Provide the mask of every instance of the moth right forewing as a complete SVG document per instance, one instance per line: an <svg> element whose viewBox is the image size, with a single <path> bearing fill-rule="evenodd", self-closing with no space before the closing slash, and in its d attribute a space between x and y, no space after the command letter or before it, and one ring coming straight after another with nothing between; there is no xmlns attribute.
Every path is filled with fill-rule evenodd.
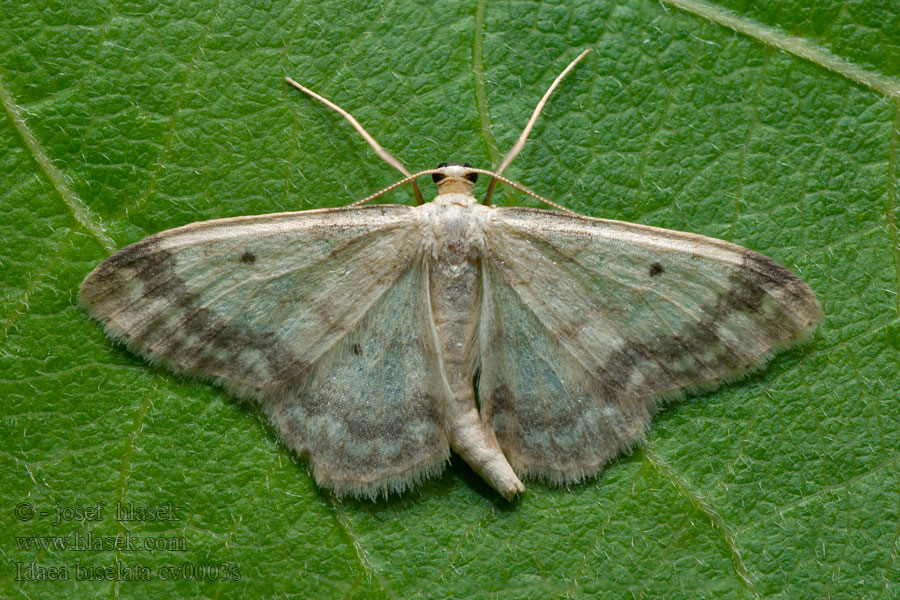
<svg viewBox="0 0 900 600"><path fill-rule="evenodd" d="M711 388L764 364L775 351L807 337L822 317L815 295L799 278L767 257L742 247L698 235L533 209L497 208L485 229L487 277L494 298L492 324L482 354L482 411L493 420L502 446L523 446L522 454L533 456L519 467L552 479L569 480L599 469L593 456L604 456L613 438L623 450L640 438L659 402L690 390ZM542 465L563 464L529 442L524 432L534 431L534 440L553 440L541 448L561 448L567 431L592 426L599 411L606 412L615 436L598 435L592 453L572 445L582 469L552 470ZM530 352L511 351L497 342L535 346ZM548 388L560 402L547 405Z"/></svg>

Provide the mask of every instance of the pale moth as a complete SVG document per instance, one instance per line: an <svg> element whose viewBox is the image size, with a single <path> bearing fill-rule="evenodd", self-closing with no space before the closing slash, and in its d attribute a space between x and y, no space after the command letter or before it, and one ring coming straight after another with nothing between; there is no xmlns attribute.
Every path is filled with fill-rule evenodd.
<svg viewBox="0 0 900 600"><path fill-rule="evenodd" d="M238 396L259 402L285 444L309 460L316 482L338 494L373 498L406 489L442 471L452 449L507 500L525 489L519 477L533 477L560 484L574 483L599 472L612 458L641 441L659 404L691 390L710 389L762 366L775 352L809 336L823 315L814 294L804 282L774 261L749 249L700 235L582 216L537 197L559 211L488 205L497 180L533 194L500 175L520 151L551 92L587 51L558 75L537 106L520 137L494 173L453 162L412 175L344 110L288 78L288 82L343 115L382 158L405 175L402 181L347 207L212 220L160 232L115 253L85 277L79 300L111 336L151 362L221 385ZM418 205L359 205L405 183L412 184ZM425 204L415 181L431 173L439 193ZM473 197L477 173L493 177L482 204Z"/></svg>

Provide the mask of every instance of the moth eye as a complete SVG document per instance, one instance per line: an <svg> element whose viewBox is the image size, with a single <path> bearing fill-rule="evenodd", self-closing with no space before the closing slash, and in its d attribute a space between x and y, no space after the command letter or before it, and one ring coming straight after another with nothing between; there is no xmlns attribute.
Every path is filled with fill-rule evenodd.
<svg viewBox="0 0 900 600"><path fill-rule="evenodd" d="M432 175L433 183L437 183L441 181L446 176L440 173L433 173ZM439 164L438 164L436 168L442 168L448 166L448 163L444 162Z"/></svg>

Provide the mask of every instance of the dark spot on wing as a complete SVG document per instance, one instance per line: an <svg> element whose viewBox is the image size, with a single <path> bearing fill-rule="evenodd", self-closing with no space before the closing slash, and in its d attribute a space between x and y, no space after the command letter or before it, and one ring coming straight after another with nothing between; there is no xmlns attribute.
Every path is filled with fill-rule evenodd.
<svg viewBox="0 0 900 600"><path fill-rule="evenodd" d="M418 422L433 423L440 425L444 422L444 413L441 405L433 395L422 392L415 392L413 399L409 409Z"/></svg>
<svg viewBox="0 0 900 600"><path fill-rule="evenodd" d="M769 289L777 287L782 287L798 279L793 273L772 259L759 253L748 250L743 257L742 266L742 273L745 278L759 285Z"/></svg>
<svg viewBox="0 0 900 600"><path fill-rule="evenodd" d="M159 245L158 234L157 234L126 247L118 251L107 259L103 264L113 269L131 266L135 263L155 253Z"/></svg>
<svg viewBox="0 0 900 600"><path fill-rule="evenodd" d="M651 277L655 277L665 272L665 270L662 265L658 262L654 262L649 269L649 274Z"/></svg>
<svg viewBox="0 0 900 600"><path fill-rule="evenodd" d="M356 356L362 355L363 352L361 347L358 343L354 343L352 346L352 351Z"/></svg>
<svg viewBox="0 0 900 600"><path fill-rule="evenodd" d="M775 290L788 290L797 302L815 302L806 285L790 271L767 257L747 250L740 266L734 268L729 277L729 287L718 294L714 304L703 307L698 312L704 318L687 324L676 334L653 340L626 339L596 371L599 380L600 396L613 400L627 394L650 397L671 392L689 385L714 380L728 373L736 372L749 366L758 357L728 343L719 336L720 325L739 312L754 316L755 334L773 344L794 337L807 325L796 320L782 305L764 301ZM635 371L641 371L645 377L636 387L629 384Z"/></svg>
<svg viewBox="0 0 900 600"><path fill-rule="evenodd" d="M329 395L318 389L308 389L301 396L299 400L299 406L305 414L307 418L320 416L329 412L332 403ZM297 402L297 399L291 397L290 402Z"/></svg>
<svg viewBox="0 0 900 600"><path fill-rule="evenodd" d="M360 415L356 411L346 410L334 413L333 418L340 421L343 425L349 439L362 440L369 442L376 440L386 431L391 430L394 426L394 419L387 421L377 422L372 414L368 413ZM334 407L338 410L343 407L336 403Z"/></svg>
<svg viewBox="0 0 900 600"><path fill-rule="evenodd" d="M256 262L257 258L255 254L249 251L245 251L240 258L241 262L248 264L252 264Z"/></svg>
<svg viewBox="0 0 900 600"><path fill-rule="evenodd" d="M404 399L392 398L390 409L376 413L362 409L355 403L339 400L333 402L327 420L340 425L338 435L333 427L308 430L311 446L317 449L313 454L313 460L318 465L327 465L330 470L343 474L356 470L367 477L390 472L406 465L413 465L445 444L444 417L441 407L434 396L420 391L412 391L410 396ZM340 394L340 384L328 387L330 394Z"/></svg>
<svg viewBox="0 0 900 600"><path fill-rule="evenodd" d="M485 416L486 422L492 422L495 414L513 414L515 407L515 401L509 388L505 385L500 385L496 386L491 394L488 412Z"/></svg>
<svg viewBox="0 0 900 600"><path fill-rule="evenodd" d="M136 270L136 277L145 283L144 295L150 298L171 298L177 303L181 302L183 296L187 293L183 281L174 276L175 264L175 258L171 252L165 250L149 251L146 255L136 259L130 266Z"/></svg>
<svg viewBox="0 0 900 600"><path fill-rule="evenodd" d="M257 391L274 388L296 390L303 385L309 366L298 360L273 332L257 330L218 314L214 309L201 305L199 294L191 292L177 270L177 258L174 252L160 248L159 239L154 236L126 248L115 254L98 269L101 273L113 273L121 269L131 269L134 277L143 283L142 298L149 300L165 300L164 304L155 307L151 318L142 320L141 325L127 332L129 340L139 343L153 358L165 358L177 367L247 386ZM249 362L242 354L247 351L256 352L265 368L265 374L258 370L259 363ZM141 310L147 303L133 301L128 310Z"/></svg>
<svg viewBox="0 0 900 600"><path fill-rule="evenodd" d="M521 454L523 438L521 419L525 417L517 412L517 402L510 389L502 384L495 387L492 393L484 415L484 419L494 431L503 450L508 456Z"/></svg>

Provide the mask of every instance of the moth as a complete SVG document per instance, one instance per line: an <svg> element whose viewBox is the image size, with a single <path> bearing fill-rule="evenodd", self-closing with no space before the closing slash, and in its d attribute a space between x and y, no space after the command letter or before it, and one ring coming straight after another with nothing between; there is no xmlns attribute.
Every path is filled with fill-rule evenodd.
<svg viewBox="0 0 900 600"><path fill-rule="evenodd" d="M522 134L494 172L452 162L413 174L381 147L349 113L292 80L286 81L343 115L381 157L405 175L401 181L348 207L231 218L195 223L152 235L113 254L85 277L79 300L110 336L152 363L220 385L241 398L258 402L286 445L309 460L316 482L340 496L376 497L402 491L443 470L452 449L507 500L524 490L522 476L566 484L597 474L614 457L642 441L652 416L662 403L690 391L708 390L762 366L775 352L808 337L823 316L815 295L801 279L766 256L727 242L698 235L575 214L502 177L502 172L521 150L548 97L585 51L558 76L536 107ZM491 206L488 200L498 180L533 195L558 210ZM411 183L418 205L361 205L386 191ZM415 179L431 173L438 195L426 204ZM478 174L492 177L483 203L473 196Z"/></svg>

